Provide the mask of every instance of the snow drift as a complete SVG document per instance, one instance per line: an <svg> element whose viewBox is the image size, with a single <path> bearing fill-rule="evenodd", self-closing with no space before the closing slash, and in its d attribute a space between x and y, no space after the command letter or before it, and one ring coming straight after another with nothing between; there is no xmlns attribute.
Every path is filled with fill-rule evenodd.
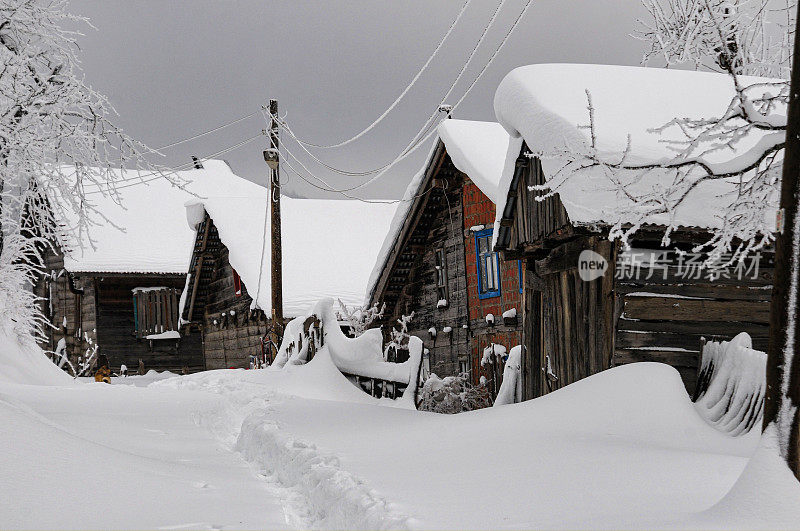
<svg viewBox="0 0 800 531"><path fill-rule="evenodd" d="M34 340L20 336L3 321L0 321L0 382L18 384L49 385L70 385L75 380L49 360Z"/></svg>
<svg viewBox="0 0 800 531"><path fill-rule="evenodd" d="M748 333L741 333L729 342L707 342L703 347L701 368L695 400L695 406L702 417L722 431L735 436L749 431L754 428L760 429L763 416L764 399L766 384L766 353L752 349L752 342Z"/></svg>

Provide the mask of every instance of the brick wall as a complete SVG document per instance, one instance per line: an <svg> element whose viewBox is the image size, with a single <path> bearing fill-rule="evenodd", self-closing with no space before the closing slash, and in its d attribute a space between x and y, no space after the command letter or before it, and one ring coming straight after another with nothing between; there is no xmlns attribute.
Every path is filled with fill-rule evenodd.
<svg viewBox="0 0 800 531"><path fill-rule="evenodd" d="M473 369L473 379L477 382L482 374L491 381L493 376L491 369L479 366L484 348L493 343L505 346L508 350L521 343L522 304L520 291L519 266L517 260L507 261L500 260L500 296L481 299L479 295L475 234L470 228L482 225L487 229L492 228L495 217L495 205L472 181L466 181L463 190L464 225L467 285L470 327L473 336L470 356ZM512 308L516 308L518 315L516 322L503 323L502 314ZM495 318L495 323L492 327L486 323L485 316L491 313ZM496 367L495 372L502 372L502 367ZM494 379L499 382L499 378Z"/></svg>

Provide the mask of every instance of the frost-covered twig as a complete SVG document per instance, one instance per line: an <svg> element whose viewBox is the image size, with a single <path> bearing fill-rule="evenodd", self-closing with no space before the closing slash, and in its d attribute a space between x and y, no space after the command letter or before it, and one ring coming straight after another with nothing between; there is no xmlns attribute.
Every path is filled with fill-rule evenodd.
<svg viewBox="0 0 800 531"><path fill-rule="evenodd" d="M341 320L347 321L351 335L357 337L363 334L373 322L382 318L385 310L385 302L379 307L377 302L371 307L363 306L350 308L339 299L338 302L340 309L337 313L337 317Z"/></svg>
<svg viewBox="0 0 800 531"><path fill-rule="evenodd" d="M71 249L85 241L92 246L91 229L95 224L111 224L93 198L104 194L120 202L116 187L120 182L135 180L112 168L126 167L135 172L139 181L155 176L165 178L180 186L184 184L173 174L150 165L143 155L150 150L125 134L110 118L116 113L108 100L85 83L79 65L76 32L62 29L63 24L88 23L87 19L68 14L66 0L0 0L0 311L18 334L41 337L48 324L31 289L43 268L43 253L49 249Z"/></svg>

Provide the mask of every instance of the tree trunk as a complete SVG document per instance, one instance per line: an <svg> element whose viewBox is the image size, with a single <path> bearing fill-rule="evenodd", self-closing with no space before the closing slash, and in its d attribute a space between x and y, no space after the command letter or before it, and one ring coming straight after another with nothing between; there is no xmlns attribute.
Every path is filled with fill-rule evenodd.
<svg viewBox="0 0 800 531"><path fill-rule="evenodd" d="M798 181L800 170L800 52L800 32L796 29L791 79L791 86L780 202L782 222L776 241L775 267L770 318L770 331L767 366L767 387L765 399L764 429L773 424L776 430L781 456L800 481L800 419L798 415L800 403L800 366L794 363L795 354L800 348L800 323L797 319L797 307L800 289L800 218L797 211L800 200L800 188ZM800 30L800 18L798 18L798 30Z"/></svg>

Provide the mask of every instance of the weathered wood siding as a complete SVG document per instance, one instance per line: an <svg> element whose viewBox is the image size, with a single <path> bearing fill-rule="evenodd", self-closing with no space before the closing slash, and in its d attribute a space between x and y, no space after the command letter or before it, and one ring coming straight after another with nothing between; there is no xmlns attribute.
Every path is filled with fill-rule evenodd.
<svg viewBox="0 0 800 531"><path fill-rule="evenodd" d="M261 352L261 342L268 329L269 321L261 311L249 311L252 299L243 283L241 287L241 295L237 297L235 292L233 270L228 260L228 249L223 245L216 245L213 257L213 269L208 279L202 279L201 287L204 293L204 305L202 322L203 350L206 369L232 368L248 368L250 364L250 356L258 356Z"/></svg>
<svg viewBox="0 0 800 531"><path fill-rule="evenodd" d="M463 368L470 372L476 384L482 375L493 376L479 364L484 348L492 343L502 344L509 349L520 343L521 322L519 318L503 324L502 313L512 307L522 312L517 260L505 263L500 259L501 295L490 299L479 299L474 234L469 227L482 224L490 227L494 220L494 204L462 173L455 168L443 149L439 160L436 156L422 187L424 192L415 200L395 247L391 250L389 264L383 271L373 299L387 304L386 316L380 323L386 334L400 316L415 312L408 331L423 340L426 349L431 371L441 377L458 374ZM446 307L438 307L436 249L444 249L446 257L448 294ZM496 315L495 326L489 326L484 319L487 312ZM502 373L502 364L494 370L498 386ZM428 330L432 328L437 331L434 337ZM443 333L445 327L450 327L451 332Z"/></svg>
<svg viewBox="0 0 800 531"><path fill-rule="evenodd" d="M147 340L136 338L133 295L132 290L136 287L168 286L179 290L183 288L184 275L163 275L80 273L73 275L75 290L83 293L73 293L69 285L69 274L65 272L58 276L63 267L63 256L50 252L45 255L47 269L51 277L54 272L57 278L42 278L36 286L37 293L45 299L42 304L43 310L55 328L50 330L44 348L49 351L54 351L61 337L65 340L70 361L75 365L94 344L98 345L98 353L106 355L113 371L117 371L122 363L132 371L137 371L139 358L143 360L146 369L180 371L185 368L191 371L202 370L200 336L183 337L179 340Z"/></svg>
<svg viewBox="0 0 800 531"><path fill-rule="evenodd" d="M73 285L77 292L82 290L81 294L73 293L69 288L69 275L63 269L63 259L61 255L48 250L44 256L47 276L39 280L35 288L36 294L43 298L41 308L45 316L49 318L53 328L46 329L47 339L42 346L46 352L54 352L60 339L65 339L69 359L74 365L91 345L87 338L91 341L95 341L97 324L96 311L96 294L92 276L73 275Z"/></svg>
<svg viewBox="0 0 800 531"><path fill-rule="evenodd" d="M527 264L525 272L526 280L525 323L526 367L523 373L523 395L525 399L537 397L611 367L613 348L614 312L613 274L615 260L614 245L598 236L593 236L570 241L554 249L546 258ZM589 281L581 279L577 265L580 252L589 249L600 255L609 263L609 269L602 277ZM552 375L548 377L548 368Z"/></svg>
<svg viewBox="0 0 800 531"><path fill-rule="evenodd" d="M654 361L667 363L679 371L689 393L693 393L696 385L701 349L701 338L720 340L728 340L740 332L746 332L753 338L753 348L766 352L768 336L770 301L774 263L772 253L763 252L758 263L758 271L753 270L742 278L709 278L708 270L696 275L681 274L677 265L671 265L652 274L646 270L637 278L617 279L617 312L620 316L617 325L614 366L639 361Z"/></svg>
<svg viewBox="0 0 800 531"><path fill-rule="evenodd" d="M508 232L510 238L505 242L498 242L501 248L506 249L509 257L518 255L546 244L548 240L571 236L572 228L568 215L557 194L537 202L536 197L547 194L541 190L529 191L530 186L545 184L545 178L540 161L537 157L529 158L523 154L528 150L524 145L520 156L517 160L514 188L509 191L505 212L514 211L513 218L501 222L506 226L510 225Z"/></svg>
<svg viewBox="0 0 800 531"><path fill-rule="evenodd" d="M467 302L463 237L461 227L463 222L461 196L463 180L447 158L437 177L447 179L440 182L429 191L415 227L402 251L397 266L405 277L400 296L392 307L387 306L387 317L384 328L388 331L400 316L414 312L414 318L409 325L409 333L422 339L429 361L431 371L441 377L459 374L459 360L466 360L469 342L469 331L463 327L467 324ZM447 274L447 306L438 307L436 255L437 249L444 249ZM432 328L438 331L434 337L428 330ZM443 329L449 326L453 330L444 334Z"/></svg>
<svg viewBox="0 0 800 531"><path fill-rule="evenodd" d="M137 371L139 359L143 361L146 370L169 370L173 372L180 372L184 369L193 372L203 369L200 340L197 335L183 336L179 339L168 339L149 340L137 337L135 330L135 319L133 289L137 287L152 287L163 286L179 289L183 289L184 279L182 275L113 275L96 278L97 296L97 313L98 317L97 338L101 353L106 354L113 371L124 363L130 371Z"/></svg>

